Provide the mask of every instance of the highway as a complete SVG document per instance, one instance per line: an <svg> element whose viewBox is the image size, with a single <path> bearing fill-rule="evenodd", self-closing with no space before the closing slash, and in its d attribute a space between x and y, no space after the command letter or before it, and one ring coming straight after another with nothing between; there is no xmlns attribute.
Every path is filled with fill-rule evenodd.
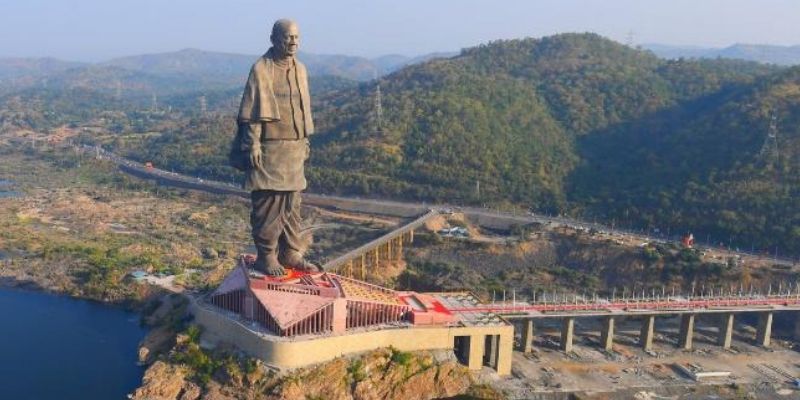
<svg viewBox="0 0 800 400"><path fill-rule="evenodd" d="M520 214L473 207L464 207L445 204L434 204L403 202L389 200L371 199L303 193L304 202L311 205L333 207L341 210L409 218L418 216L430 210L446 213L454 211L462 213L480 226L498 229L507 229L514 224L522 226L535 223L553 226L563 226L575 229L591 230L634 239L639 242L669 242L678 243L677 240L664 238L595 223L562 217L530 213ZM95 146L75 145L77 149L100 156L117 164L124 171L143 178L154 179L163 184L210 192L218 194L227 194L249 199L249 194L239 187L231 184L197 178L149 167L137 162L124 158ZM696 244L696 248L703 250L710 250L732 257L745 257L788 267L796 266L798 261L784 257L770 257L703 244Z"/></svg>

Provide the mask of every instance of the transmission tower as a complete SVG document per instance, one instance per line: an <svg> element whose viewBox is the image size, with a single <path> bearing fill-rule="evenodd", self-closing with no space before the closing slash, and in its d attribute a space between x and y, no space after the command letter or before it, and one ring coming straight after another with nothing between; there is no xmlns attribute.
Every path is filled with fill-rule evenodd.
<svg viewBox="0 0 800 400"><path fill-rule="evenodd" d="M383 111L382 108L382 98L380 86L380 82L377 82L376 87L374 109L375 107L375 115L376 133L383 133L382 118Z"/></svg>
<svg viewBox="0 0 800 400"><path fill-rule="evenodd" d="M207 112L207 102L206 98L203 94L199 99L199 103L200 111L201 116L206 116Z"/></svg>
<svg viewBox="0 0 800 400"><path fill-rule="evenodd" d="M767 164L773 163L777 164L779 160L778 134L777 117L775 114L771 114L769 123L768 132L759 154L759 158Z"/></svg>
<svg viewBox="0 0 800 400"><path fill-rule="evenodd" d="M634 40L635 34L633 30L629 30L626 36L626 45L631 48L635 48L635 42Z"/></svg>

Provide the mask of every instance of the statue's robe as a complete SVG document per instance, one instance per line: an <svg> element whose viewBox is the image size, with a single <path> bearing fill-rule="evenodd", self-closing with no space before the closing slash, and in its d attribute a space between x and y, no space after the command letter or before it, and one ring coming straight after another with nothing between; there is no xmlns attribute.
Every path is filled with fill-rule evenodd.
<svg viewBox="0 0 800 400"><path fill-rule="evenodd" d="M261 143L262 151L261 168L249 168L244 186L247 191L266 190L291 191L304 190L307 185L304 175L304 162L309 155L308 136L314 133L307 74L305 66L295 59L290 59L287 68L282 68L274 62L271 49L252 66L242 98L238 119L240 130L242 150L247 152L254 143Z"/></svg>
<svg viewBox="0 0 800 400"><path fill-rule="evenodd" d="M300 192L307 187L304 171L304 164L309 155L308 136L314 132L306 67L294 58L280 62L274 62L271 49L265 55L257 60L251 69L243 94L238 117L242 151L246 155L253 146L261 145L261 167L250 167L246 172L245 189L251 192L252 207L251 214L252 233L258 253L256 267L260 269L269 268L275 261L278 254L290 250L302 255L306 248L306 241L301 237Z"/></svg>

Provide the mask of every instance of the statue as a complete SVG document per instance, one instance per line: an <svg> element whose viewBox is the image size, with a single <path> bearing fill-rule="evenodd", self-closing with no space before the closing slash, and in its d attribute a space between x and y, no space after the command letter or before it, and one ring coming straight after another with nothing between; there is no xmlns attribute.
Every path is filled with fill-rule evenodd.
<svg viewBox="0 0 800 400"><path fill-rule="evenodd" d="M245 190L250 191L252 204L251 215L252 236L257 250L257 257L254 268L272 276L285 275L284 266L307 271L318 271L319 267L306 260L304 256L307 246L306 241L301 237L300 192L307 187L304 171L305 160L309 157L310 147L308 137L314 132L306 67L296 59L299 42L299 31L296 23L290 20L282 19L275 22L270 38L272 46L252 67L242 97L237 121L238 131L231 157L232 164L246 171Z"/></svg>

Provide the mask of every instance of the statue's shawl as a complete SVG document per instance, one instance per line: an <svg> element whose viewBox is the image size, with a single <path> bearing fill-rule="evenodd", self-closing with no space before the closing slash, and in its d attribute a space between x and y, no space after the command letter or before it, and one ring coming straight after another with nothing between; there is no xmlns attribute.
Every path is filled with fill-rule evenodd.
<svg viewBox="0 0 800 400"><path fill-rule="evenodd" d="M237 122L242 123L263 121L268 122L280 120L281 118L272 86L272 79L274 66L271 47L268 52L258 59L251 68L241 101ZM300 92L301 102L305 117L305 128L307 136L315 132L311 112L307 72L305 66L297 60L293 59L295 73Z"/></svg>

